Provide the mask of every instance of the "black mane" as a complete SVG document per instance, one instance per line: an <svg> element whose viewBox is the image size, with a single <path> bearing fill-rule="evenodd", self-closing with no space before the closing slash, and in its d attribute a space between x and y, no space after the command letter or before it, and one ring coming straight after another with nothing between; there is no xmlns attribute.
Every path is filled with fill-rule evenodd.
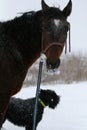
<svg viewBox="0 0 87 130"><path fill-rule="evenodd" d="M31 17L34 13L35 15L35 11L27 11L29 12L19 13L17 14L22 14L22 16L30 16Z"/></svg>

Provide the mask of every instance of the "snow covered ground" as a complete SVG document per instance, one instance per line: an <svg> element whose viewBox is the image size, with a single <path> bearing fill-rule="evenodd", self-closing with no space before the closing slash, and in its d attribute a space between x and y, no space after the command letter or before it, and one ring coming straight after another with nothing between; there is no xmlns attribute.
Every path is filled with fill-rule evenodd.
<svg viewBox="0 0 87 130"><path fill-rule="evenodd" d="M47 108L45 108L45 110L42 121L39 124L37 130L56 130L87 130L87 82L82 82L80 83L75 83L67 85L48 85L41 86L41 88L47 89L51 89L56 91L61 97L61 99L60 103L56 109L54 110ZM36 87L30 87L28 88L24 88L15 96L18 97L25 98L32 97L34 96L36 91ZM4 125L2 130L24 130L24 128L15 126L7 121L6 121Z"/></svg>

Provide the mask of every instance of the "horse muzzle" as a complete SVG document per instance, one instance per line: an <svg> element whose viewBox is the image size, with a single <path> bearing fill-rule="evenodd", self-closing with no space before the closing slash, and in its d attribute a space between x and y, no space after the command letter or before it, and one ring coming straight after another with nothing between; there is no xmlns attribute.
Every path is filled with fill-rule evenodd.
<svg viewBox="0 0 87 130"><path fill-rule="evenodd" d="M49 72L55 72L56 70L56 68L57 70L60 65L60 59L59 59L54 63L51 62L50 59L46 59L46 64L48 73Z"/></svg>

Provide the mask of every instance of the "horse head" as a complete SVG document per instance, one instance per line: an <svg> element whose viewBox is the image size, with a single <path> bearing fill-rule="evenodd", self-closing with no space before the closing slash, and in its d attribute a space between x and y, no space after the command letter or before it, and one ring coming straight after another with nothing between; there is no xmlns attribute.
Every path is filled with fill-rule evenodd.
<svg viewBox="0 0 87 130"><path fill-rule="evenodd" d="M47 69L50 69L54 71L59 67L60 63L60 55L62 54L63 50L67 37L67 32L68 32L70 28L70 24L67 20L67 18L71 13L72 8L72 4L71 0L70 0L66 6L63 10L59 10L61 9L54 7L50 7L43 1L45 0L42 0L42 14L43 12L42 25L43 29L42 34L42 48L43 52L46 56L47 58L46 62L47 66Z"/></svg>

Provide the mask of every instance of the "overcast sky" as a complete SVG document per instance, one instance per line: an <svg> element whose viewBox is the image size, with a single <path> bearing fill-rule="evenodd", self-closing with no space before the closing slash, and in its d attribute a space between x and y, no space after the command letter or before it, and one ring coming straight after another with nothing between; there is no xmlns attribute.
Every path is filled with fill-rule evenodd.
<svg viewBox="0 0 87 130"><path fill-rule="evenodd" d="M71 25L71 38L72 52L87 52L87 0L72 0L73 5L72 12L72 13L68 20L70 21ZM5 21L9 19L13 19L17 14L17 13L29 11L34 10L38 11L37 10L41 9L41 0L0 0L0 21L4 21L5 19ZM68 0L45 0L48 5L51 6L58 6L59 8L59 5L62 10L64 7L68 2Z"/></svg>

